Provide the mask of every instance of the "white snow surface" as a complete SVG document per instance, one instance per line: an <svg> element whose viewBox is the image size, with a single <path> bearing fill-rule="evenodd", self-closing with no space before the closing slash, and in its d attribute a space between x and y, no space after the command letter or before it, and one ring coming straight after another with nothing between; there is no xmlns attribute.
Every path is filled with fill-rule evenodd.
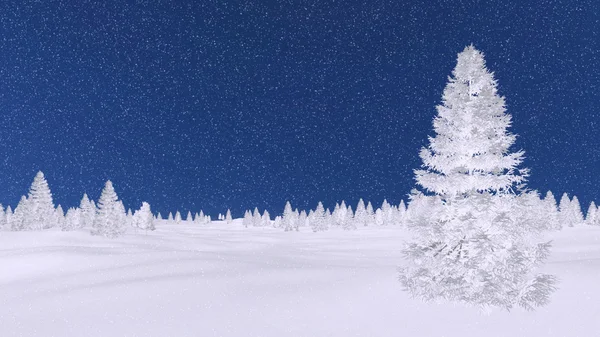
<svg viewBox="0 0 600 337"><path fill-rule="evenodd" d="M400 250L407 231L397 226L360 228L355 231L333 230L315 233L306 228L299 232L287 232L271 228L244 228L238 218L232 225L221 221L203 225L159 221L155 233L131 232L114 240L90 235L88 231L64 232L53 230L34 232L0 232L0 336L203 336L462 336L600 336L600 227L582 226L550 234L553 243L552 254L542 271L560 277L559 290L554 293L549 305L533 312L516 309L510 312L496 310L486 316L474 308L444 303L425 303L410 298L397 281L397 267L402 261Z"/></svg>

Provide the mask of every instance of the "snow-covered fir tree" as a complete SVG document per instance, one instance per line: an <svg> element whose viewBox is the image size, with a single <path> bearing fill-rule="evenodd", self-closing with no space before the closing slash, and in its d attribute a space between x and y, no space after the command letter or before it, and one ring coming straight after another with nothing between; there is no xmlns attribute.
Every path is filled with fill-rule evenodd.
<svg viewBox="0 0 600 337"><path fill-rule="evenodd" d="M405 203L404 200L401 200L399 205L398 208L397 220L399 224L405 224L406 218L407 208Z"/></svg>
<svg viewBox="0 0 600 337"><path fill-rule="evenodd" d="M27 197L26 204L27 211L23 213L23 224L22 226L24 230L39 230L56 226L59 219L55 210L51 193L47 182L43 174L40 170L34 178Z"/></svg>
<svg viewBox="0 0 600 337"><path fill-rule="evenodd" d="M333 210L335 211L332 214L332 220L334 220L328 223L338 226L344 227L348 218L347 214L348 210L348 206L346 204L344 200L343 199L338 208Z"/></svg>
<svg viewBox="0 0 600 337"><path fill-rule="evenodd" d="M559 220L562 226L567 226L572 227L573 225L572 212L571 205L571 201L567 193L565 192L562 196L559 202L558 208L559 212L558 214Z"/></svg>
<svg viewBox="0 0 600 337"><path fill-rule="evenodd" d="M600 219L599 218L597 213L598 209L594 201L592 201L589 206L586 214L585 223L589 225L598 225Z"/></svg>
<svg viewBox="0 0 600 337"><path fill-rule="evenodd" d="M65 220L60 228L64 231L71 231L76 229L81 228L82 217L81 216L81 211L79 208L75 208L71 207L72 208L69 208L65 216Z"/></svg>
<svg viewBox="0 0 600 337"><path fill-rule="evenodd" d="M174 220L172 212L169 212L167 220L169 221L173 221Z"/></svg>
<svg viewBox="0 0 600 337"><path fill-rule="evenodd" d="M8 205L5 211L5 228L7 229L11 229L11 222L13 214L13 211L10 205Z"/></svg>
<svg viewBox="0 0 600 337"><path fill-rule="evenodd" d="M129 208L126 213L126 226L128 227L132 227L137 230L137 228L133 218L133 211Z"/></svg>
<svg viewBox="0 0 600 337"><path fill-rule="evenodd" d="M287 200L282 217L281 226L283 227L284 231L292 231L295 229L296 225L297 218L296 214L292 209L291 203Z"/></svg>
<svg viewBox="0 0 600 337"><path fill-rule="evenodd" d="M392 214L393 211L391 206L388 201L385 198L382 203L381 210L381 225L390 225L393 217Z"/></svg>
<svg viewBox="0 0 600 337"><path fill-rule="evenodd" d="M188 211L186 218L186 222L191 223L192 223L194 219L193 218L191 211Z"/></svg>
<svg viewBox="0 0 600 337"><path fill-rule="evenodd" d="M8 224L12 231L21 231L26 229L25 218L26 214L30 212L28 206L29 208L29 203L26 196L22 196L13 213L8 218Z"/></svg>
<svg viewBox="0 0 600 337"><path fill-rule="evenodd" d="M417 184L425 191L414 191L411 197L410 218L407 225L415 234L404 250L408 265L400 269L399 278L403 286L412 296L426 300L447 300L485 308L497 307L509 310L515 306L531 309L546 304L555 288L555 276L541 274L532 275L534 268L542 263L549 254L550 243L531 243L547 227L543 219L536 218L532 210L541 207L538 196L523 189L529 171L518 168L524 157L523 151L509 152L517 137L508 131L511 124L511 116L505 113L504 98L498 95L494 76L487 69L481 52L470 46L458 55L457 64L444 91L442 104L437 107L438 114L433 121L435 136L429 137L429 146L420 151L424 169L415 170Z"/></svg>
<svg viewBox="0 0 600 337"><path fill-rule="evenodd" d="M375 222L375 212L371 202L369 201L367 205L366 212L367 210L367 220L365 224L365 226L367 226Z"/></svg>
<svg viewBox="0 0 600 337"><path fill-rule="evenodd" d="M65 224L64 225L65 218L65 214L63 209L60 203L54 211L54 224L60 227L61 229Z"/></svg>
<svg viewBox="0 0 600 337"><path fill-rule="evenodd" d="M85 192L79 204L80 214L80 228L91 228L93 225L96 212L97 211L95 203L89 199Z"/></svg>
<svg viewBox="0 0 600 337"><path fill-rule="evenodd" d="M4 208L2 204L0 204L0 230L2 230L6 227L7 223L6 214L4 210Z"/></svg>
<svg viewBox="0 0 600 337"><path fill-rule="evenodd" d="M270 226L271 222L271 218L269 212L265 209L261 218L261 226Z"/></svg>
<svg viewBox="0 0 600 337"><path fill-rule="evenodd" d="M160 212L158 212L155 219L161 221L159 220L163 220L163 218Z"/></svg>
<svg viewBox="0 0 600 337"><path fill-rule="evenodd" d="M560 230L562 227L561 223L559 220L558 208L555 197L551 191L547 191L547 192L543 200L544 208L544 213L548 220L548 226L547 224L548 229L555 230Z"/></svg>
<svg viewBox="0 0 600 337"><path fill-rule="evenodd" d="M367 226L367 212L366 207L362 198L360 198L356 208L355 216L354 214L354 220L356 224L356 226Z"/></svg>
<svg viewBox="0 0 600 337"><path fill-rule="evenodd" d="M570 219L572 219L572 222L568 224L570 225L568 226L580 225L584 223L584 217L580 203L577 196L573 196L571 200L570 207Z"/></svg>
<svg viewBox="0 0 600 337"><path fill-rule="evenodd" d="M257 207L255 207L253 212L252 215L252 226L257 227L259 227L263 225L262 218L259 211Z"/></svg>
<svg viewBox="0 0 600 337"><path fill-rule="evenodd" d="M374 220L374 224L380 226L384 225L385 221L385 215L382 209L380 208L379 208L375 211Z"/></svg>
<svg viewBox="0 0 600 337"><path fill-rule="evenodd" d="M119 200L112 183L109 179L105 185L97 205L97 211L91 232L92 235L97 235L112 238L117 237L125 233L127 227L124 222L126 215L123 205Z"/></svg>
<svg viewBox="0 0 600 337"><path fill-rule="evenodd" d="M307 214L305 210L302 210L299 214L298 220L297 223L297 230L299 230L299 227L303 227L308 226L307 221L308 223L308 218Z"/></svg>
<svg viewBox="0 0 600 337"><path fill-rule="evenodd" d="M274 220L274 228L280 228L282 225L281 226L282 218L281 216L276 216Z"/></svg>
<svg viewBox="0 0 600 337"><path fill-rule="evenodd" d="M319 202L316 209L311 213L309 221L313 232L325 231L328 230L327 213L328 215L329 211L326 212L322 203Z"/></svg>
<svg viewBox="0 0 600 337"><path fill-rule="evenodd" d="M348 206L346 213L346 217L342 224L342 228L345 230L356 230L357 228L356 223L354 220L354 213L351 206Z"/></svg>
<svg viewBox="0 0 600 337"><path fill-rule="evenodd" d="M154 219L151 209L150 205L146 202L142 202L141 208L134 213L133 218L134 225L135 227L145 231L151 231L155 230ZM191 220L191 213L190 218Z"/></svg>
<svg viewBox="0 0 600 337"><path fill-rule="evenodd" d="M225 216L225 220L227 224L231 224L233 221L233 220L230 209L228 209Z"/></svg>
<svg viewBox="0 0 600 337"><path fill-rule="evenodd" d="M175 219L174 219L177 224L181 223L182 221L182 217L180 212L178 210L175 215Z"/></svg>
<svg viewBox="0 0 600 337"><path fill-rule="evenodd" d="M246 211L243 218L243 224L245 228L252 226L253 220L252 213L248 210L246 210Z"/></svg>

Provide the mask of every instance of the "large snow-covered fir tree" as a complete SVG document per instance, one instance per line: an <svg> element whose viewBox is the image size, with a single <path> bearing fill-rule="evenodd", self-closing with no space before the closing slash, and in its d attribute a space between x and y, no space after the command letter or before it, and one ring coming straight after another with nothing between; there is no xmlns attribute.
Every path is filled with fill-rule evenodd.
<svg viewBox="0 0 600 337"><path fill-rule="evenodd" d="M126 231L127 227L125 221L126 216L123 204L119 201L111 180L107 181L98 201L97 208L98 208L91 233L94 235L98 235L112 238L120 236Z"/></svg>
<svg viewBox="0 0 600 337"><path fill-rule="evenodd" d="M534 244L530 241L547 228L544 219L538 219L532 209L542 207L537 194L523 189L529 171L518 168L524 157L523 151L511 152L510 148L515 141L515 136L508 131L512 117L505 112L504 98L497 93L497 85L492 73L487 70L482 53L469 45L458 56L457 64L444 91L442 104L437 107L438 114L433 121L435 136L429 138L429 147L421 149L420 156L423 162L423 169L415 170L416 182L424 191L414 191L411 197L410 218L406 224L415 234L404 250L408 264L400 269L399 278L403 286L415 297L427 300L447 300L477 306L484 309L495 307L510 309L517 305L529 309L545 304L555 288L555 277L550 275L532 275L533 269L544 261L549 252L549 242Z"/></svg>

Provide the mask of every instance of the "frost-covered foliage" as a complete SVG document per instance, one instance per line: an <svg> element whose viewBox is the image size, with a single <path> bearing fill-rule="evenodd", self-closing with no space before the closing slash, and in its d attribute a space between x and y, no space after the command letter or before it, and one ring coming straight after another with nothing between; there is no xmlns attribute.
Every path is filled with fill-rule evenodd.
<svg viewBox="0 0 600 337"><path fill-rule="evenodd" d="M404 251L408 264L400 269L399 280L412 296L426 300L447 300L485 308L498 307L509 310L516 306L531 309L546 304L555 287L555 277L550 275L532 275L533 269L541 264L549 254L550 242L531 243L546 227L546 222L538 217L542 204L537 193L523 190L528 171L517 167L522 163L524 152L509 152L516 136L507 131L511 124L511 117L505 111L504 98L498 95L494 77L486 68L482 53L470 46L458 55L457 64L444 91L442 104L437 107L438 114L433 123L436 135L429 138L429 146L421 150L420 156L423 162L423 168L415 171L417 183L424 191L412 191L407 225L415 234L412 242L407 243Z"/></svg>
<svg viewBox="0 0 600 337"><path fill-rule="evenodd" d="M117 237L125 233L127 227L125 222L126 214L122 202L119 201L111 181L109 179L106 183L99 200L98 201L98 207L91 232L92 235L97 235L112 238Z"/></svg>

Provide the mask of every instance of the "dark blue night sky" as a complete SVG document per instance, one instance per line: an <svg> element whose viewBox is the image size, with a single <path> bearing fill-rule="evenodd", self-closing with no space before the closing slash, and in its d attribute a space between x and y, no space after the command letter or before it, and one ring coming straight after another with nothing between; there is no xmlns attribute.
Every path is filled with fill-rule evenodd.
<svg viewBox="0 0 600 337"><path fill-rule="evenodd" d="M512 131L519 135L516 147L526 150L525 167L532 169L528 187L544 192L550 188L558 197L564 192L577 195L584 205L600 198L600 1L501 1L212 1L159 1L11 0L0 3L0 148L3 158L0 167L0 201L15 206L39 169L45 172L56 202L66 207L77 205L84 191L97 200L105 180L110 178L127 207L137 208L143 199L163 214L177 209L208 212L214 215L231 207L235 217L256 206L279 215L287 199L300 208L314 208L319 199L328 207L343 199L354 206L360 196L379 205L385 197L396 204L414 188L413 170L421 164L417 153L432 132L431 122L458 53L471 42L485 53L488 66L494 72L514 120Z"/></svg>

